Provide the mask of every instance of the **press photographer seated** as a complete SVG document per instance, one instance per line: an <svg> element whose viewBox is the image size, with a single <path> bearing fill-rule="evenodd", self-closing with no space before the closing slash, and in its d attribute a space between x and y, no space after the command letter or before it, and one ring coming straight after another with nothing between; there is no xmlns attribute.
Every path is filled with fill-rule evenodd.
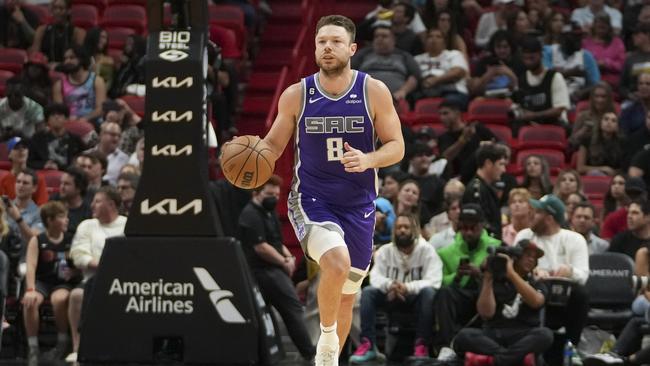
<svg viewBox="0 0 650 366"><path fill-rule="evenodd" d="M488 257L482 280L481 290L476 305L478 313L484 322L483 328L465 328L460 331L454 341L454 349L458 355L465 354L467 364L472 364L478 361L492 361L492 365L521 365L524 359L532 357L527 355L531 353L538 355L550 347L553 341L552 330L540 326L540 312L545 303L547 289L544 284L533 279L532 273L536 266L539 258L544 256L544 251L531 241L525 239L518 242L514 248L501 247Z"/></svg>

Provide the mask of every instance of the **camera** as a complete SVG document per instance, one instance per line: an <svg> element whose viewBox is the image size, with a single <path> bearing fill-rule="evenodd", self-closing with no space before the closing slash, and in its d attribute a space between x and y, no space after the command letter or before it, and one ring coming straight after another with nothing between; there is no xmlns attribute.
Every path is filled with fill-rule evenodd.
<svg viewBox="0 0 650 366"><path fill-rule="evenodd" d="M522 251L520 247L506 247L502 246L500 247L489 247L488 252L489 254L487 258L486 268L492 275L495 280L501 280L505 279L506 275L507 267L507 259L498 254L504 254L512 258L516 258L520 256Z"/></svg>

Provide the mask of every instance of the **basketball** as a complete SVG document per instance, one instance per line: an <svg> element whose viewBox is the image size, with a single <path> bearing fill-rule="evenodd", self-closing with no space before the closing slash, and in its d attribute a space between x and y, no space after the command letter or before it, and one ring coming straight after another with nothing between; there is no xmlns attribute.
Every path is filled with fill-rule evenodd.
<svg viewBox="0 0 650 366"><path fill-rule="evenodd" d="M224 144L221 153L220 161L223 173L228 181L239 188L252 189L262 185L272 176L277 158L274 154L258 136L245 135L236 138Z"/></svg>

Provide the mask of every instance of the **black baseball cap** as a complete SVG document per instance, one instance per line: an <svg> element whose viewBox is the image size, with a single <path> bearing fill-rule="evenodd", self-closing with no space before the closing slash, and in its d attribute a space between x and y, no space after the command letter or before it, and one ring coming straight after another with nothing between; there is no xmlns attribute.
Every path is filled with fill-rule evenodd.
<svg viewBox="0 0 650 366"><path fill-rule="evenodd" d="M484 215L481 206L475 203L467 203L462 205L461 210L459 216L459 222L480 222L484 221Z"/></svg>

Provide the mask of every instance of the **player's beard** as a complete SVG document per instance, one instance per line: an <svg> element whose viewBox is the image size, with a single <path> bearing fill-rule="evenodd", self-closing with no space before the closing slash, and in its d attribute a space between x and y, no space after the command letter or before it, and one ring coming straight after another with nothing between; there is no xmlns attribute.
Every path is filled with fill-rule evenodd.
<svg viewBox="0 0 650 366"><path fill-rule="evenodd" d="M349 63L349 58L344 61L334 57L335 63L325 64L321 59L317 59L316 62L317 65L325 76L332 77L341 75L346 68Z"/></svg>

